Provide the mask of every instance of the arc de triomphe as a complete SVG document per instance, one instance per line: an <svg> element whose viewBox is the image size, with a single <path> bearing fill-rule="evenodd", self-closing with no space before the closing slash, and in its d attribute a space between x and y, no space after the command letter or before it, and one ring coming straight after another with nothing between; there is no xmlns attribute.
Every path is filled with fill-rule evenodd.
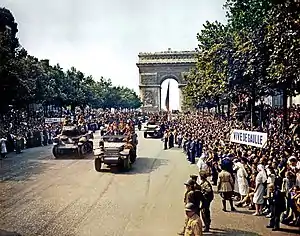
<svg viewBox="0 0 300 236"><path fill-rule="evenodd" d="M161 85L165 79L173 79L178 82L179 92L179 99L180 109L181 111L182 99L182 89L186 84L185 77L189 72L191 68L195 66L196 61L195 57L196 53L195 51L172 51L169 49L168 51L149 53L138 53L139 60L137 64L136 64L139 69L139 84L140 94L143 104L143 109L150 111L159 111L162 109L161 104ZM169 98L172 100L172 97Z"/></svg>

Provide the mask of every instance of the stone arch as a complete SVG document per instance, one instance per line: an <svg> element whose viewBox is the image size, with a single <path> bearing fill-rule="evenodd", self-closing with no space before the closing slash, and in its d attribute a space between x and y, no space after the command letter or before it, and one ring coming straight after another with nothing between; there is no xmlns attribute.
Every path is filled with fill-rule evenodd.
<svg viewBox="0 0 300 236"><path fill-rule="evenodd" d="M167 75L169 74L165 75L158 79L159 84L162 85L163 82L168 79L174 79L179 85L181 81L176 75L172 74Z"/></svg>
<svg viewBox="0 0 300 236"><path fill-rule="evenodd" d="M195 59L196 51L173 51L169 50L169 51L149 53L138 53L139 60L137 64L136 64L139 69L139 83L140 95L144 105L142 109L149 111L161 111L161 85L165 79L173 79L177 81L180 93L180 104L182 104L182 95L181 90L186 84L185 75L189 73L190 69L194 67L196 62L196 57Z"/></svg>

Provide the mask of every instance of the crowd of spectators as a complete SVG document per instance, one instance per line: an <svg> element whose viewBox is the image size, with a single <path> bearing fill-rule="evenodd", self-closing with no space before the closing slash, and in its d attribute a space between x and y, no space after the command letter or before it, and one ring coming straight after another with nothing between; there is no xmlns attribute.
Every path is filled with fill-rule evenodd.
<svg viewBox="0 0 300 236"><path fill-rule="evenodd" d="M226 200L236 200L236 206L231 206L232 211L237 207L247 207L251 210L255 210L254 216L264 216L270 218L270 223L267 227L278 230L280 222L286 224L293 226L300 226L300 138L299 134L300 114L300 105L290 107L288 116L290 123L290 128L283 128L283 118L281 109L272 109L268 115L268 119L264 120L263 125L256 127L251 126L249 120L239 121L233 117L229 119L224 116L218 116L214 114L207 113L191 114L175 117L167 123L168 129L165 133L172 133L179 147L183 147L191 164L195 164L195 157L200 157L197 164L200 172L208 172L212 177L212 182L220 192L221 181L219 177L221 170L230 172L232 176L232 186L230 199L223 199L223 210L226 211ZM230 133L232 129L264 132L268 134L267 146L261 148L230 142Z"/></svg>
<svg viewBox="0 0 300 236"><path fill-rule="evenodd" d="M46 119L42 112L37 112L33 115L28 116L27 112L10 111L1 118L0 127L0 150L1 158L5 158L7 154L14 151L18 154L22 152L22 150L29 148L49 145L52 143L52 139L59 133L62 126L64 118L69 117L74 121L80 114L84 114L84 117L88 125L97 124L93 127L101 128L100 127L113 122L122 120L123 121L132 120L139 114L135 112L122 112L118 111L114 112L109 111L97 110L87 108L87 109L82 112L78 107L73 113L69 110L63 110L63 112L56 110L48 112L48 117L51 118L63 118L53 121Z"/></svg>

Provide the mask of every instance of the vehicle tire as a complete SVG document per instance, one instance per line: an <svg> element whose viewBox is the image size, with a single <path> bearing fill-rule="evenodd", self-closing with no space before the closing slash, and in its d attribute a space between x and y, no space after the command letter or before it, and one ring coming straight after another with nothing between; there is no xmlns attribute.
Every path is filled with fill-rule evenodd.
<svg viewBox="0 0 300 236"><path fill-rule="evenodd" d="M92 153L93 151L93 142L91 140L89 143L89 151L87 152Z"/></svg>
<svg viewBox="0 0 300 236"><path fill-rule="evenodd" d="M81 159L81 157L82 159L84 155L82 154L84 153L83 148L84 148L82 144L81 146L78 146L77 151L77 157Z"/></svg>
<svg viewBox="0 0 300 236"><path fill-rule="evenodd" d="M131 149L129 154L130 156L130 162L133 163L135 162L137 157L136 150L132 149Z"/></svg>
<svg viewBox="0 0 300 236"><path fill-rule="evenodd" d="M98 172L100 172L102 167L102 163L100 158L95 158L94 162L95 170Z"/></svg>
<svg viewBox="0 0 300 236"><path fill-rule="evenodd" d="M129 156L128 156L124 159L123 160L123 170L125 171L129 171L131 168L131 164Z"/></svg>
<svg viewBox="0 0 300 236"><path fill-rule="evenodd" d="M144 132L144 138L147 138L147 134L148 133Z"/></svg>
<svg viewBox="0 0 300 236"><path fill-rule="evenodd" d="M52 153L55 158L58 159L59 157L58 147L56 146L54 146L52 150Z"/></svg>

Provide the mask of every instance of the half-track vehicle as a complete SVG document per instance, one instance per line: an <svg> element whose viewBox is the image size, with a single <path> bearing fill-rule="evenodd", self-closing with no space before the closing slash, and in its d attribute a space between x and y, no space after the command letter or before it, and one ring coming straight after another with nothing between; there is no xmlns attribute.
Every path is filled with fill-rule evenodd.
<svg viewBox="0 0 300 236"><path fill-rule="evenodd" d="M155 138L161 138L163 137L163 133L159 124L155 122L148 122L147 125L144 126L145 131L144 132L144 138L147 138L149 136Z"/></svg>
<svg viewBox="0 0 300 236"><path fill-rule="evenodd" d="M95 159L94 163L96 172L100 172L104 163L110 167L113 166L117 166L121 170L127 171L131 169L131 165L136 161L137 155L137 146L138 142L137 139L137 135L134 133L129 141L126 135L106 135L101 137L99 144L99 148L94 150Z"/></svg>
<svg viewBox="0 0 300 236"><path fill-rule="evenodd" d="M91 131L87 131L83 128L76 126L63 126L62 130L60 134L54 138L53 143L53 147L52 152L55 158L58 158L65 155L75 155L80 158L85 157L83 156L87 154L93 152L93 132Z"/></svg>

